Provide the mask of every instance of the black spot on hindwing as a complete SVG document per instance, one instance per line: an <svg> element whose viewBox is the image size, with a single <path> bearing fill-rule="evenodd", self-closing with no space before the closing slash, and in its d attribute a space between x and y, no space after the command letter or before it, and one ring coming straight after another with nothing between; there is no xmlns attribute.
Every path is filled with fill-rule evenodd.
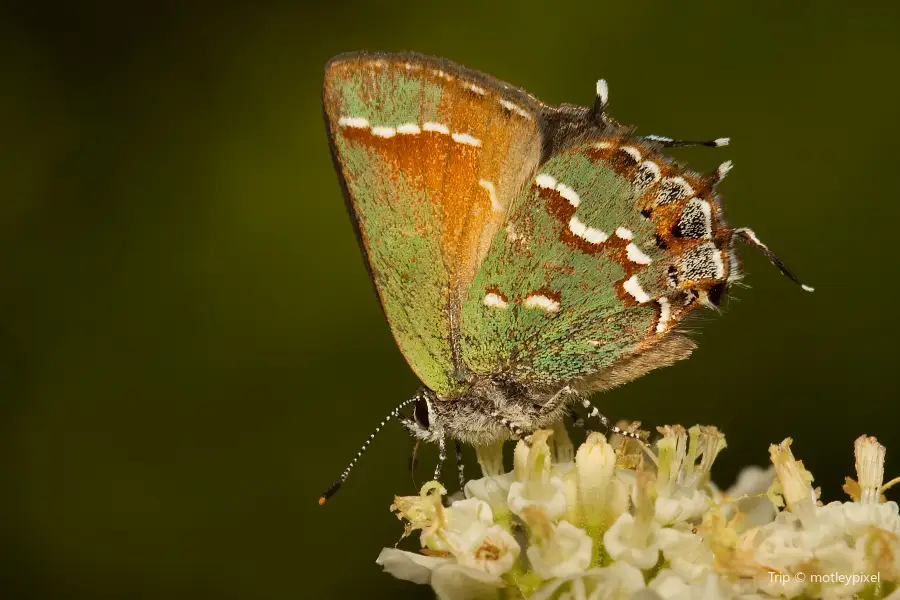
<svg viewBox="0 0 900 600"><path fill-rule="evenodd" d="M724 298L727 291L727 284L724 282L720 282L710 287L707 291L707 299L715 306L720 306Z"/></svg>
<svg viewBox="0 0 900 600"><path fill-rule="evenodd" d="M707 214L703 209L704 205L708 207L703 201L697 200L691 200L686 205L680 219L677 224L673 229L673 235L684 238L693 239L697 239L708 238L710 234ZM675 227L679 228L678 229L679 234L675 234Z"/></svg>
<svg viewBox="0 0 900 600"><path fill-rule="evenodd" d="M678 287L679 281L678 273L678 269L674 265L670 265L667 270L667 281L670 287Z"/></svg>
<svg viewBox="0 0 900 600"><path fill-rule="evenodd" d="M673 178L671 179L664 179L660 184L657 199L658 205L664 205L679 201L687 197L689 189L684 181L679 178Z"/></svg>

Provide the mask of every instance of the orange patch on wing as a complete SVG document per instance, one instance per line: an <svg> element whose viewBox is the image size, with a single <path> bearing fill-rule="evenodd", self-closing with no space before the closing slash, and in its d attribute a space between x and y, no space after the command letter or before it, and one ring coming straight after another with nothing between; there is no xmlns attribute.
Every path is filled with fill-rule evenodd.
<svg viewBox="0 0 900 600"><path fill-rule="evenodd" d="M453 265L458 268L450 271L450 288L455 288L471 279L474 269L468 267L474 264L479 249L490 241L500 221L500 213L494 210L490 193L479 184L481 180L491 181L497 195L495 179L500 166L495 153L485 157L484 150L486 144L501 145L509 143L508 137L496 128L492 128L487 139L482 139L484 131L466 131L465 124L476 120L464 110L458 115L454 113L440 123L446 126L450 133L423 130L414 134L398 133L390 137L381 137L364 128L343 128L340 133L348 139L361 143L379 153L384 163L390 165L395 176L402 175L417 188L425 191L432 206L432 214L440 215L444 253L447 265ZM466 134L482 143L477 145L454 140L452 134ZM495 226L488 227L490 220L496 220Z"/></svg>

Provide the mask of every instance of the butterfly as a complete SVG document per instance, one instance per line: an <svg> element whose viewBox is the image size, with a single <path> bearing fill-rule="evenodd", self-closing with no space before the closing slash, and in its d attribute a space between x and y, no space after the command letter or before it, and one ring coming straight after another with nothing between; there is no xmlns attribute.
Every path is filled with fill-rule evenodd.
<svg viewBox="0 0 900 600"><path fill-rule="evenodd" d="M802 285L750 229L727 226L715 187L732 166L728 161L708 176L686 170L662 153L663 148L693 145L723 146L727 139L691 143L660 136L639 136L607 115L608 86L598 81L593 106L547 105L521 89L444 59L412 54L360 53L338 55L327 64L322 95L330 150L361 249L396 343L424 386L387 416L320 502L335 494L376 433L405 407L413 405L412 416L401 421L417 439L437 443L441 453L434 479L439 478L447 441L483 444L519 437L557 422L580 404L609 429L620 432L587 400L590 394L617 386L688 357L696 344L677 327L684 318L699 307L717 307L743 272L733 244L740 239L760 249L781 272Z"/></svg>

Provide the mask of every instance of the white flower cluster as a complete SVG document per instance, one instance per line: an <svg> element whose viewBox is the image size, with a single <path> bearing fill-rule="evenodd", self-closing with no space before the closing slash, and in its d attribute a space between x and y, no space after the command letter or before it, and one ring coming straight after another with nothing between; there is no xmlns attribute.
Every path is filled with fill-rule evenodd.
<svg viewBox="0 0 900 600"><path fill-rule="evenodd" d="M440 599L516 598L573 600L628 598L643 600L687 598L887 598L900 580L900 519L896 502L886 502L881 493L894 482L883 485L884 448L872 437L861 436L855 443L857 481L847 478L845 488L852 500L821 505L810 474L791 453L790 439L770 447L772 469L748 468L729 491L722 493L710 483L709 470L726 441L715 427L659 427L660 437L651 448L616 436L610 444L602 434L592 432L576 452L564 429L537 431L528 444L520 440L515 450L513 472L503 473L502 446L476 448L485 477L466 483L465 497L445 508L442 498L446 491L437 481L424 485L419 496L396 498L391 508L407 523L405 535L420 529L421 553L385 548L376 561L395 577L431 586Z"/></svg>

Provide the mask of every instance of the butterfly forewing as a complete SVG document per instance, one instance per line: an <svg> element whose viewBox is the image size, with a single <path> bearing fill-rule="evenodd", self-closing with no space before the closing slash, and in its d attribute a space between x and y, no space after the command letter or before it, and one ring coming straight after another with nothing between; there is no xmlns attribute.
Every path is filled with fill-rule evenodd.
<svg viewBox="0 0 900 600"><path fill-rule="evenodd" d="M509 208L508 218L476 276L463 307L461 354L475 373L501 373L513 379L552 388L566 382L588 379L653 348L667 337L680 317L697 304L696 288L726 280L728 254L712 242L718 206L714 199L701 200L702 182L690 185L673 166L648 148L621 138L584 140L557 152L541 165ZM660 349L653 366L662 366L687 355L693 345L685 340ZM680 223L690 228L689 237L675 225Z"/></svg>
<svg viewBox="0 0 900 600"><path fill-rule="evenodd" d="M505 218L508 207L527 185L540 158L541 142L538 126L539 103L524 92L442 60L410 55L356 54L335 58L326 69L324 103L333 153L384 310L400 349L424 384L442 396L452 395L462 385L467 371L458 342L461 307L471 283Z"/></svg>

